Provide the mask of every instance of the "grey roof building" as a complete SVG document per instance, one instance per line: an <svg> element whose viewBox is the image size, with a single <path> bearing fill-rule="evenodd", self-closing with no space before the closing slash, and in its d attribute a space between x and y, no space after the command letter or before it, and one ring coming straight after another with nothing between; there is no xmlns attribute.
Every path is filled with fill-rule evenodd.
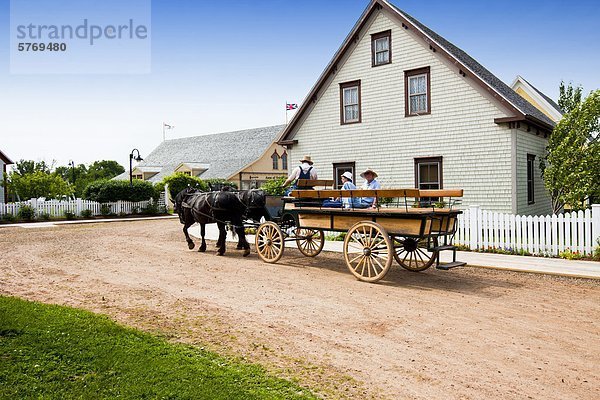
<svg viewBox="0 0 600 400"><path fill-rule="evenodd" d="M242 181L261 181L273 175L281 175L285 170L277 163L277 169L271 168L275 165L272 158L274 153L279 157L285 153L284 148L274 143L285 126L280 125L267 127L167 140L163 142L140 162L133 170L134 177L154 182L159 182L165 177L180 171L203 179L218 178L239 181L240 186L244 186ZM124 180L129 178L129 171L114 178ZM255 179L242 179L245 172L252 173ZM267 163L258 163L263 158L267 158Z"/></svg>

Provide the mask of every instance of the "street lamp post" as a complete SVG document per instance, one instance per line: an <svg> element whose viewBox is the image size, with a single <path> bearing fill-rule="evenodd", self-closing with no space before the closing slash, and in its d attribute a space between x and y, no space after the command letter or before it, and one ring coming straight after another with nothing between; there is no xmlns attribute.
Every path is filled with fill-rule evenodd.
<svg viewBox="0 0 600 400"><path fill-rule="evenodd" d="M72 169L72 182L74 186L75 184L75 178L76 180L75 173L75 165L73 160L70 160L69 164L67 165L70 166Z"/></svg>
<svg viewBox="0 0 600 400"><path fill-rule="evenodd" d="M143 158L141 157L138 149L133 149L130 154L129 156L130 160L130 175L129 173L130 180L130 184L131 188L133 186L132 169L132 164L134 159L135 159L136 162L139 162L143 160ZM134 158L134 152L137 152L137 156Z"/></svg>

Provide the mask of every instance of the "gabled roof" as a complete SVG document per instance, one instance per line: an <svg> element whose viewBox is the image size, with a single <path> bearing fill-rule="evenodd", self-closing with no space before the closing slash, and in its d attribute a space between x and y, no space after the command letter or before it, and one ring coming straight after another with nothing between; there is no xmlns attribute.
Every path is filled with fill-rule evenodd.
<svg viewBox="0 0 600 400"><path fill-rule="evenodd" d="M161 167L160 172L148 180L152 182L159 182L165 177L171 175L183 162L187 165L211 166L199 176L203 179L214 178L227 178L234 174L259 158L263 153L279 136L285 125L274 126L222 133L168 140L163 142L138 164L137 168L143 168L147 166L156 167ZM129 179L128 170L126 174L122 174L114 179Z"/></svg>
<svg viewBox="0 0 600 400"><path fill-rule="evenodd" d="M522 87L527 94L531 96L534 100L538 102L540 106L544 108L550 115L554 115L557 121L563 116L563 112L559 105L553 100L538 89L523 77L518 75L512 83L511 88L516 91L518 87Z"/></svg>
<svg viewBox="0 0 600 400"><path fill-rule="evenodd" d="M0 150L0 159L6 164L14 164L14 162L10 159L9 159L7 155Z"/></svg>
<svg viewBox="0 0 600 400"><path fill-rule="evenodd" d="M176 169L177 170L184 166L188 168L193 170L197 169L206 170L210 168L210 164L194 162L181 162Z"/></svg>
<svg viewBox="0 0 600 400"><path fill-rule="evenodd" d="M397 18L407 29L412 29L433 49L448 57L458 66L457 72L462 71L465 77L470 78L492 93L496 99L515 113L514 117L496 120L496 122L502 122L526 120L550 132L554 126L554 122L465 52L430 29L419 21L386 0L372 0L367 7L351 31L303 102L300 108L279 139L279 144L293 144L292 130L309 107L311 101L315 101L319 93L329 76L337 70L338 64L344 55L357 40L360 32L374 12L381 9L387 10L392 16Z"/></svg>

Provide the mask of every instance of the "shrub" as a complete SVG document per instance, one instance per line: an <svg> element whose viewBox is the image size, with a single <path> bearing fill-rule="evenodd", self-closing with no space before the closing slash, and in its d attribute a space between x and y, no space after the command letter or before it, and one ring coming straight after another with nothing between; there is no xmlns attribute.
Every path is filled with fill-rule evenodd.
<svg viewBox="0 0 600 400"><path fill-rule="evenodd" d="M35 215L35 210L31 206L25 205L19 209L19 210L17 215L19 219L27 221L31 221L34 219Z"/></svg>
<svg viewBox="0 0 600 400"><path fill-rule="evenodd" d="M41 220L45 221L49 221L50 219L50 214L45 212L46 213L41 213L38 218Z"/></svg>
<svg viewBox="0 0 600 400"><path fill-rule="evenodd" d="M116 180L95 181L87 186L84 192L84 199L95 201L102 203L120 201L118 200L137 202L147 200L156 196L156 192L152 183L140 180L134 180L132 186L128 181Z"/></svg>
<svg viewBox="0 0 600 400"><path fill-rule="evenodd" d="M122 211L118 213L118 216L121 218L126 217L128 214Z"/></svg>
<svg viewBox="0 0 600 400"><path fill-rule="evenodd" d="M88 218L92 217L92 211L90 209L86 209L81 212L81 216L84 218Z"/></svg>
<svg viewBox="0 0 600 400"><path fill-rule="evenodd" d="M9 222L13 222L17 219L16 218L13 214L8 213L10 214L5 214L2 216L2 220L5 221Z"/></svg>
<svg viewBox="0 0 600 400"><path fill-rule="evenodd" d="M209 189L208 185L204 181L199 178L192 176L187 175L183 173L176 173L164 178L162 182L156 186L161 186L164 188L164 184L168 184L169 192L171 199L175 199L176 195L188 186L195 187L202 191L208 191Z"/></svg>
<svg viewBox="0 0 600 400"><path fill-rule="evenodd" d="M73 211L66 211L65 210L64 215L67 220L74 220L76 217L75 213L71 212Z"/></svg>
<svg viewBox="0 0 600 400"><path fill-rule="evenodd" d="M151 202L146 206L141 209L141 214L146 215L155 215L159 213L158 206L157 202Z"/></svg>
<svg viewBox="0 0 600 400"><path fill-rule="evenodd" d="M267 180L266 182L262 184L260 188L268 195L283 196L285 193L285 189L282 184L286 181L286 176L281 176L283 177L279 177Z"/></svg>
<svg viewBox="0 0 600 400"><path fill-rule="evenodd" d="M211 189L217 191L222 189L222 187L227 186L233 189L238 189L238 185L234 182L225 180L226 179L215 178L205 179L204 181L208 186Z"/></svg>
<svg viewBox="0 0 600 400"><path fill-rule="evenodd" d="M107 216L111 214L111 206L108 204L102 204L101 207L100 212L102 216Z"/></svg>
<svg viewBox="0 0 600 400"><path fill-rule="evenodd" d="M594 261L600 261L600 239L597 240L597 245L594 249L592 257Z"/></svg>
<svg viewBox="0 0 600 400"><path fill-rule="evenodd" d="M585 255L582 254L577 251L573 252L572 250L568 249L564 251L559 253L559 257L564 259L571 260L577 260L584 259Z"/></svg>

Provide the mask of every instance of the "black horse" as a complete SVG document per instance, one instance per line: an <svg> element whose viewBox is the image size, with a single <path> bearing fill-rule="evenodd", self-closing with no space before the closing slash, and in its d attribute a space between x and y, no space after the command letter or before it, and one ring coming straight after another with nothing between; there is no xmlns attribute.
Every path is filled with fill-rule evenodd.
<svg viewBox="0 0 600 400"><path fill-rule="evenodd" d="M238 248L245 250L243 256L248 256L250 253L250 247L245 237L245 231L243 223L245 208L235 192L228 191L210 192L199 192L197 189L189 187L177 194L175 201L175 210L178 214L181 222L184 226L183 230L189 248L193 249L195 246L188 233L188 228L197 222L200 224L202 241L199 251L202 252L206 251L205 232L205 225L211 223L216 223L219 230L219 238L217 242L218 254L223 255L226 249L226 224L231 224L239 239Z"/></svg>

